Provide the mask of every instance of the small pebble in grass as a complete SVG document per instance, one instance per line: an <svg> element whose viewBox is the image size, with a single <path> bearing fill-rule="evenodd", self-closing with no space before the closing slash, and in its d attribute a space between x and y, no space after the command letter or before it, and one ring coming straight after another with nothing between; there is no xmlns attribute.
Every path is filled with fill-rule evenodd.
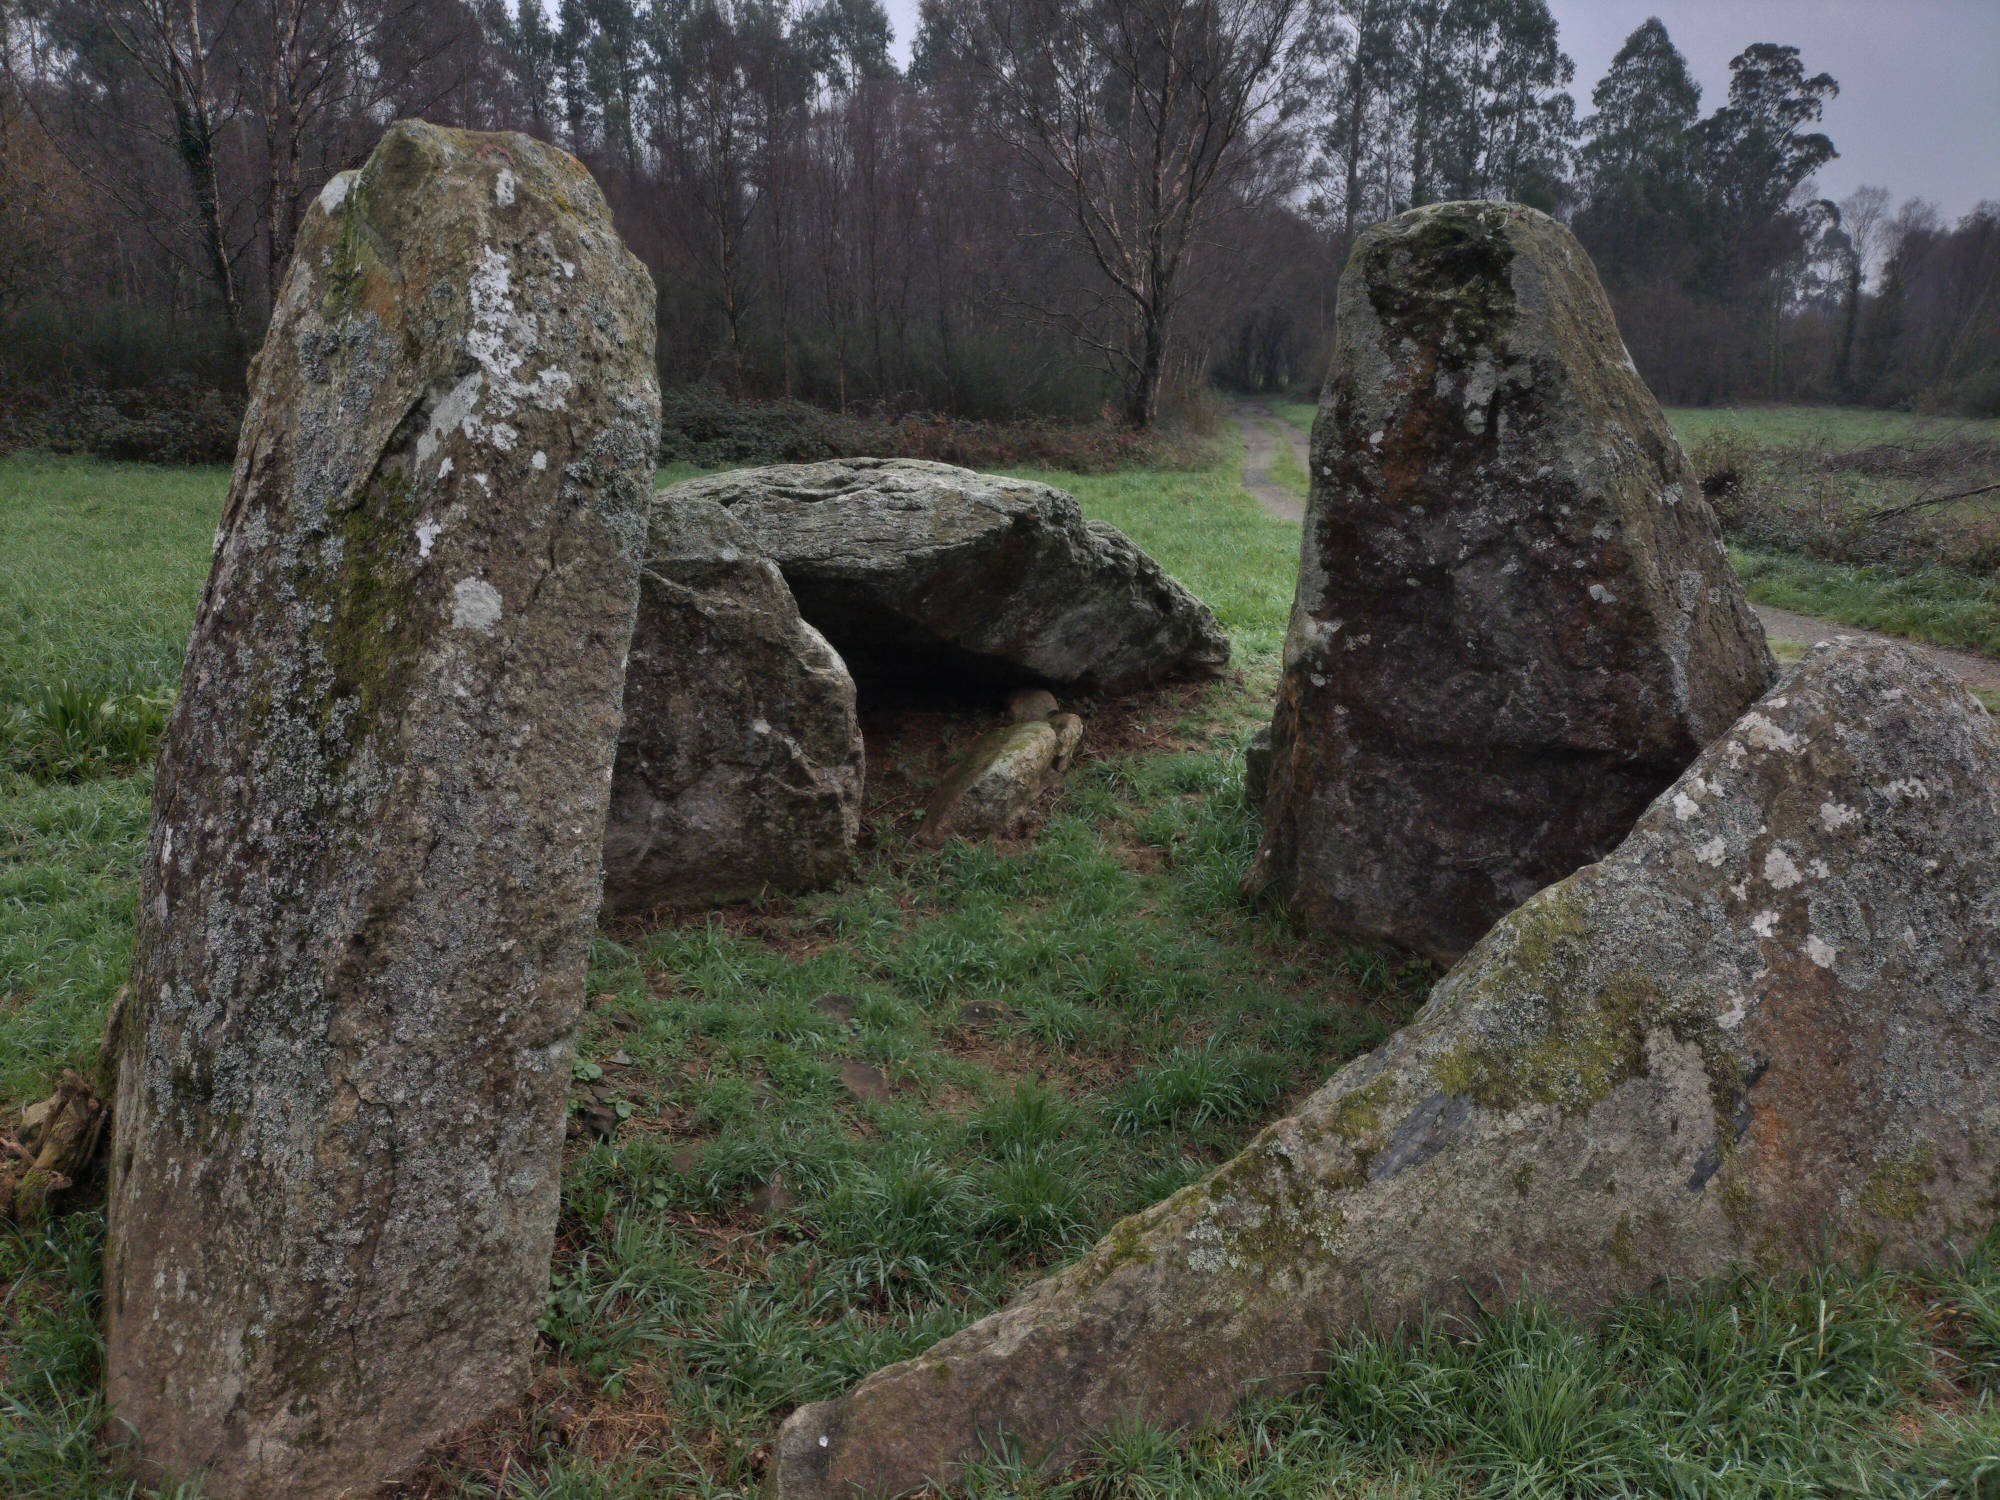
<svg viewBox="0 0 2000 1500"><path fill-rule="evenodd" d="M589 1139L608 1142L615 1133L620 1119L614 1107L606 1102L597 1101L582 1106L571 1113L567 1133L571 1139Z"/></svg>
<svg viewBox="0 0 2000 1500"><path fill-rule="evenodd" d="M859 1003L855 996L829 991L813 1001L813 1008L831 1019L842 1022L850 1022L855 1018Z"/></svg>
<svg viewBox="0 0 2000 1500"><path fill-rule="evenodd" d="M781 1172L777 1173L750 1195L749 1205L754 1212L767 1220L781 1219L789 1211L796 1201Z"/></svg>
<svg viewBox="0 0 2000 1500"><path fill-rule="evenodd" d="M1015 1013L1012 1008L1002 1002L983 1000L974 1000L963 1005L957 1014L957 1023L963 1027L982 1028L1013 1017Z"/></svg>
<svg viewBox="0 0 2000 1500"><path fill-rule="evenodd" d="M858 1102L887 1103L891 1096L889 1084L881 1072L870 1065L852 1060L841 1062L839 1073L842 1084Z"/></svg>

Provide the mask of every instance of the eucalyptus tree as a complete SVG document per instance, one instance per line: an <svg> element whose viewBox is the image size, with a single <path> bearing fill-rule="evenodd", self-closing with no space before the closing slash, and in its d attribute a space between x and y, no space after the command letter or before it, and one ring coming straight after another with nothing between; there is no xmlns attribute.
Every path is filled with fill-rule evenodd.
<svg viewBox="0 0 2000 1500"><path fill-rule="evenodd" d="M1591 96L1595 112L1583 122L1584 141L1579 154L1584 201L1575 228L1610 281L1649 277L1685 265L1705 214L1700 131L1700 87L1659 19L1648 19L1626 39Z"/></svg>

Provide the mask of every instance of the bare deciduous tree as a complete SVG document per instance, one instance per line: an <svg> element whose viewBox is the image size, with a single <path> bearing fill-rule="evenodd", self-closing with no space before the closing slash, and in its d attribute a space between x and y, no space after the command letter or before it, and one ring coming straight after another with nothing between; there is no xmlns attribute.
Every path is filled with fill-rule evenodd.
<svg viewBox="0 0 2000 1500"><path fill-rule="evenodd" d="M1030 182L1063 214L1063 224L1102 277L1103 287L1083 310L1045 303L1042 309L1103 354L1124 389L1124 417L1137 429L1152 426L1190 261L1220 218L1256 190L1273 157L1293 149L1289 125L1318 71L1316 8L1310 0L971 0L971 54L991 96L993 126L1031 168Z"/></svg>

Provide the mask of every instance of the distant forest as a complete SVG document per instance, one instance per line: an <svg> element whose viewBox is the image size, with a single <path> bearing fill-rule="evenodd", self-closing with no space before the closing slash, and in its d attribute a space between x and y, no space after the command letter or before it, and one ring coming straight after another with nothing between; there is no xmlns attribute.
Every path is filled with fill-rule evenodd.
<svg viewBox="0 0 2000 1500"><path fill-rule="evenodd" d="M874 0L396 0L0 0L0 398L33 404L93 393L176 392L189 403L237 395L305 211L331 173L358 165L393 117L525 132L561 144L592 168L658 286L661 377L739 399L793 398L838 410L1117 419L1143 429L1213 381L1252 391L1311 390L1323 368L1338 270L1357 231L1416 204L1455 198L1518 199L1567 220L1596 260L1636 362L1665 401L1830 400L2000 413L2000 202L1948 224L1933 206L1871 186L1836 204L1817 195L1814 175L1838 153L1819 123L1839 85L1788 44L1758 43L1733 60L1727 97L1708 107L1662 23L1645 21L1582 103L1545 0L925 0L909 66L899 69Z"/></svg>

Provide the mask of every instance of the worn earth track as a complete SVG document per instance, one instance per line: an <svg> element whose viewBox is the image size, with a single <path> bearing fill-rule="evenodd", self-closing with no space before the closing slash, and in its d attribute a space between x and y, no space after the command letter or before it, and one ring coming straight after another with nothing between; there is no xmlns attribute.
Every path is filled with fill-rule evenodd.
<svg viewBox="0 0 2000 1500"><path fill-rule="evenodd" d="M1303 520L1303 501L1292 491L1276 482L1271 471L1280 440L1291 445L1301 471L1309 472L1308 434L1266 403L1252 399L1236 399L1229 408L1246 448L1242 485L1270 516L1296 524ZM1872 640L1894 640L1917 649L1975 689L1988 692L2000 691L2000 661L1973 653L1928 645L1759 604L1753 606L1771 639L1809 646L1837 635L1857 636Z"/></svg>
<svg viewBox="0 0 2000 1500"><path fill-rule="evenodd" d="M1306 438L1293 424L1284 421L1269 407L1253 400L1238 400L1231 403L1230 412L1246 448L1242 485L1273 518L1295 524L1303 522L1304 498L1276 482L1271 472L1281 434L1292 446L1301 471L1309 471Z"/></svg>

